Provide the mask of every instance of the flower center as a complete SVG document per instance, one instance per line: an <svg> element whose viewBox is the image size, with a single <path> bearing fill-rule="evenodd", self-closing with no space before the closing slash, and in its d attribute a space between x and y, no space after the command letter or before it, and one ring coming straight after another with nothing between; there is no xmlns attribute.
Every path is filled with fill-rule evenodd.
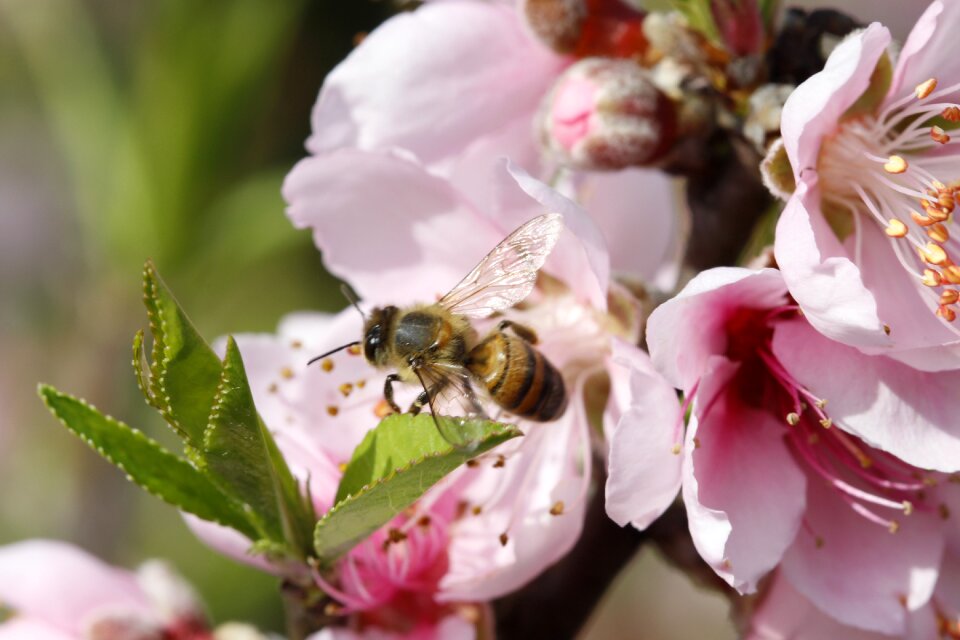
<svg viewBox="0 0 960 640"><path fill-rule="evenodd" d="M818 168L823 188L823 210L828 219L836 223L836 215L848 214L853 224L855 262L860 265L862 214L880 226L889 238L899 263L912 277L929 309L948 324L956 320L960 278L960 268L952 258L960 256L960 243L951 236L952 214L960 196L960 181L956 175L958 139L953 139L944 128L960 121L960 106L947 97L958 93L960 84L936 91L936 79L921 84L908 96L891 104L876 115L863 116L843 122L837 133L823 144Z"/></svg>

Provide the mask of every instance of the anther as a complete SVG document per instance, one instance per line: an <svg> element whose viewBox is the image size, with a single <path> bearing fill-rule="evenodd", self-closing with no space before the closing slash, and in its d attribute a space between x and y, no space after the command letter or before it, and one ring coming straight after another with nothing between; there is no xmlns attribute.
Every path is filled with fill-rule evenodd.
<svg viewBox="0 0 960 640"><path fill-rule="evenodd" d="M290 346L294 349L298 349L302 348L303 344L300 340L291 340Z"/></svg>
<svg viewBox="0 0 960 640"><path fill-rule="evenodd" d="M819 399L815 401L815 403L816 407L822 410L826 407L827 403L827 399Z"/></svg>
<svg viewBox="0 0 960 640"><path fill-rule="evenodd" d="M431 523L431 519L429 515L424 515L417 520L417 525L423 528L429 527Z"/></svg>
<svg viewBox="0 0 960 640"><path fill-rule="evenodd" d="M348 467L348 465L346 462L342 462L338 464L338 468L340 472L341 473L345 473Z"/></svg>
<svg viewBox="0 0 960 640"><path fill-rule="evenodd" d="M889 336L891 333L891 326L885 323L881 326L883 326L883 330L885 334Z"/></svg>
<svg viewBox="0 0 960 640"><path fill-rule="evenodd" d="M951 284L960 284L960 267L954 265L950 265L945 267L942 273L942 279Z"/></svg>
<svg viewBox="0 0 960 640"><path fill-rule="evenodd" d="M332 602L328 603L324 606L324 611L325 615L333 617L338 616L342 614L343 608L339 605Z"/></svg>
<svg viewBox="0 0 960 640"><path fill-rule="evenodd" d="M830 418L824 418L819 421L822 427L826 429L830 429L833 425L832 419Z"/></svg>
<svg viewBox="0 0 960 640"><path fill-rule="evenodd" d="M695 450L701 447L701 443L698 437L694 437L693 440Z"/></svg>
<svg viewBox="0 0 960 640"><path fill-rule="evenodd" d="M919 225L924 227L929 226L935 223L936 221L915 211L911 210L910 215L914 222Z"/></svg>
<svg viewBox="0 0 960 640"><path fill-rule="evenodd" d="M482 507L481 505L477 505L471 508L471 513L476 516L480 515L482 512Z"/></svg>
<svg viewBox="0 0 960 640"><path fill-rule="evenodd" d="M949 233L945 225L941 223L936 223L927 229L926 234L933 240L940 243L946 243L949 239Z"/></svg>
<svg viewBox="0 0 960 640"><path fill-rule="evenodd" d="M943 263L947 260L947 255L943 248L939 245L929 241L921 251L924 260L929 263L939 265Z"/></svg>
<svg viewBox="0 0 960 640"><path fill-rule="evenodd" d="M339 411L338 407L334 405L331 405L327 406L327 413L332 417L338 415Z"/></svg>
<svg viewBox="0 0 960 640"><path fill-rule="evenodd" d="M911 515L913 511L913 505L909 500L904 500L902 504L903 504L903 511L905 516Z"/></svg>
<svg viewBox="0 0 960 640"><path fill-rule="evenodd" d="M280 371L281 377L288 380L293 378L294 374L293 370L289 367L283 367Z"/></svg>
<svg viewBox="0 0 960 640"><path fill-rule="evenodd" d="M945 520L950 518L950 512L949 507L945 504L940 504L938 507L938 512L941 518Z"/></svg>
<svg viewBox="0 0 960 640"><path fill-rule="evenodd" d="M503 468L505 465L505 457L502 455L498 455L497 461L493 464L493 468Z"/></svg>
<svg viewBox="0 0 960 640"><path fill-rule="evenodd" d="M908 167L907 161L901 156L895 155L891 155L883 166L884 170L892 174L900 174L905 172Z"/></svg>
<svg viewBox="0 0 960 640"><path fill-rule="evenodd" d="M896 520L891 520L888 529L891 534L895 534L899 531L900 523Z"/></svg>
<svg viewBox="0 0 960 640"><path fill-rule="evenodd" d="M932 139L936 142L941 144L945 144L950 141L950 137L941 127L937 126L933 126L930 131L931 140Z"/></svg>
<svg viewBox="0 0 960 640"><path fill-rule="evenodd" d="M326 358L321 362L321 366L322 370L329 373L333 370L334 366L334 362L330 358Z"/></svg>
<svg viewBox="0 0 960 640"><path fill-rule="evenodd" d="M674 455L678 455L680 454L682 449L680 444L678 443L674 444L671 450Z"/></svg>
<svg viewBox="0 0 960 640"><path fill-rule="evenodd" d="M937 81L935 78L931 78L917 85L915 89L916 97L921 100L929 96L935 89L937 85Z"/></svg>
<svg viewBox="0 0 960 640"><path fill-rule="evenodd" d="M360 355L361 351L361 349L359 345L353 345L347 349L348 354L355 355L355 356Z"/></svg>
<svg viewBox="0 0 960 640"><path fill-rule="evenodd" d="M925 285L929 287L933 287L941 285L941 276L939 272L929 269L925 269L921 282Z"/></svg>
<svg viewBox="0 0 960 640"><path fill-rule="evenodd" d="M276 393L278 390L278 386L276 383L272 383L268 386L267 391L270 393Z"/></svg>
<svg viewBox="0 0 960 640"><path fill-rule="evenodd" d="M948 322L952 322L956 319L956 315L955 311L951 308L944 305L939 305L936 311L936 315L942 318Z"/></svg>
<svg viewBox="0 0 960 640"><path fill-rule="evenodd" d="M900 238L906 236L908 231L906 225L898 219L893 218L889 220L887 227L885 228L885 232L889 237Z"/></svg>
<svg viewBox="0 0 960 640"><path fill-rule="evenodd" d="M558 501L550 508L549 513L554 516L558 516L563 514L565 506L563 501Z"/></svg>
<svg viewBox="0 0 960 640"><path fill-rule="evenodd" d="M948 305L952 304L956 302L960 299L960 293L955 289L944 289L941 293L939 303L942 305Z"/></svg>
<svg viewBox="0 0 960 640"><path fill-rule="evenodd" d="M960 122L960 107L954 105L945 108L941 113L941 116L946 120L950 122Z"/></svg>
<svg viewBox="0 0 960 640"><path fill-rule="evenodd" d="M796 426L798 423L799 425L800 417L798 414L794 412L787 413L786 419L787 423L791 426Z"/></svg>
<svg viewBox="0 0 960 640"><path fill-rule="evenodd" d="M355 384L358 389L362 389L365 387L366 381L364 380L358 380Z"/></svg>
<svg viewBox="0 0 960 640"><path fill-rule="evenodd" d="M341 384L338 388L341 394L345 397L349 396L353 389L353 384L349 382Z"/></svg>
<svg viewBox="0 0 960 640"><path fill-rule="evenodd" d="M509 538L506 532L500 534L499 539L500 542L502 546L506 546L509 540Z"/></svg>
<svg viewBox="0 0 960 640"><path fill-rule="evenodd" d="M470 468L474 468L478 466L479 464L476 459L471 459L466 462L466 466Z"/></svg>

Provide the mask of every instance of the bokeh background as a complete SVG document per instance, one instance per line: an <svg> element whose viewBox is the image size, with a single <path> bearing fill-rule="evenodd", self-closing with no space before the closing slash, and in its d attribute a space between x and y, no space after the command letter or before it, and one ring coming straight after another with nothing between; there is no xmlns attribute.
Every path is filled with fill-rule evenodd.
<svg viewBox="0 0 960 640"><path fill-rule="evenodd" d="M132 567L148 557L166 557L198 587L215 621L242 619L279 631L282 613L274 579L209 552L186 529L175 511L139 491L51 418L35 396L40 380L85 398L102 409L169 444L167 429L140 398L130 367L130 342L136 330L146 325L140 297L140 271L145 258L152 258L204 336L272 330L281 316L294 310L338 310L345 305L334 279L326 273L307 233L295 231L284 217L280 187L284 175L303 154L311 107L324 76L369 31L399 8L383 0L0 0L0 527L0 544L35 536L70 540L111 562ZM647 549L625 570L589 626L586 638L733 638L722 596L702 590ZM897 21L894 30L904 35L910 22L900 2L875 2L871 12Z"/></svg>

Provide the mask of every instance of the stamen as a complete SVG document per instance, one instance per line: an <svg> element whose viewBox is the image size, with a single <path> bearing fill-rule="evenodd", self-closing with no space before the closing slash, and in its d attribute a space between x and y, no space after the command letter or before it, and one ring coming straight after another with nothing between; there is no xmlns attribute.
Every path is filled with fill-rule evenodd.
<svg viewBox="0 0 960 640"><path fill-rule="evenodd" d="M906 225L899 220L894 218L895 219L890 219L885 231L886 234L891 237L900 238L906 236L908 231Z"/></svg>
<svg viewBox="0 0 960 640"><path fill-rule="evenodd" d="M947 254L941 246L929 241L921 251L921 256L923 260L929 263L937 265L942 265L947 259Z"/></svg>
<svg viewBox="0 0 960 640"><path fill-rule="evenodd" d="M951 138L941 127L937 126L933 126L930 131L930 137L936 142L940 144L945 144L949 142Z"/></svg>
<svg viewBox="0 0 960 640"><path fill-rule="evenodd" d="M884 170L892 174L900 174L905 172L908 167L907 161L902 157L898 155L891 155L883 166Z"/></svg>
<svg viewBox="0 0 960 640"><path fill-rule="evenodd" d="M919 84L915 87L915 94L917 99L921 100L926 98L933 92L937 85L937 81L935 78L931 78Z"/></svg>

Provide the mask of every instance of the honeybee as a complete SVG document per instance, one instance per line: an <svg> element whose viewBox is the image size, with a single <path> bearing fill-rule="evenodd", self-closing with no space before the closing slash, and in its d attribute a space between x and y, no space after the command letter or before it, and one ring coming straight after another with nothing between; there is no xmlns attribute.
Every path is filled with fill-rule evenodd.
<svg viewBox="0 0 960 640"><path fill-rule="evenodd" d="M461 282L434 304L416 304L406 308L388 306L375 308L365 319L362 338L310 360L317 360L345 348L361 345L365 360L377 369L394 369L385 379L383 396L394 412L402 412L394 398L393 382L418 384L422 390L408 410L415 414L428 405L440 434L450 443L460 447L469 443L464 417L487 417L481 399L485 396L509 414L531 421L546 422L559 418L567 406L567 393L561 373L536 349L537 335L532 329L505 319L480 340L471 322L512 306L526 298L533 289L538 272L555 245L564 227L561 214L545 214L527 221L498 244ZM452 409L459 415L445 415Z"/></svg>

